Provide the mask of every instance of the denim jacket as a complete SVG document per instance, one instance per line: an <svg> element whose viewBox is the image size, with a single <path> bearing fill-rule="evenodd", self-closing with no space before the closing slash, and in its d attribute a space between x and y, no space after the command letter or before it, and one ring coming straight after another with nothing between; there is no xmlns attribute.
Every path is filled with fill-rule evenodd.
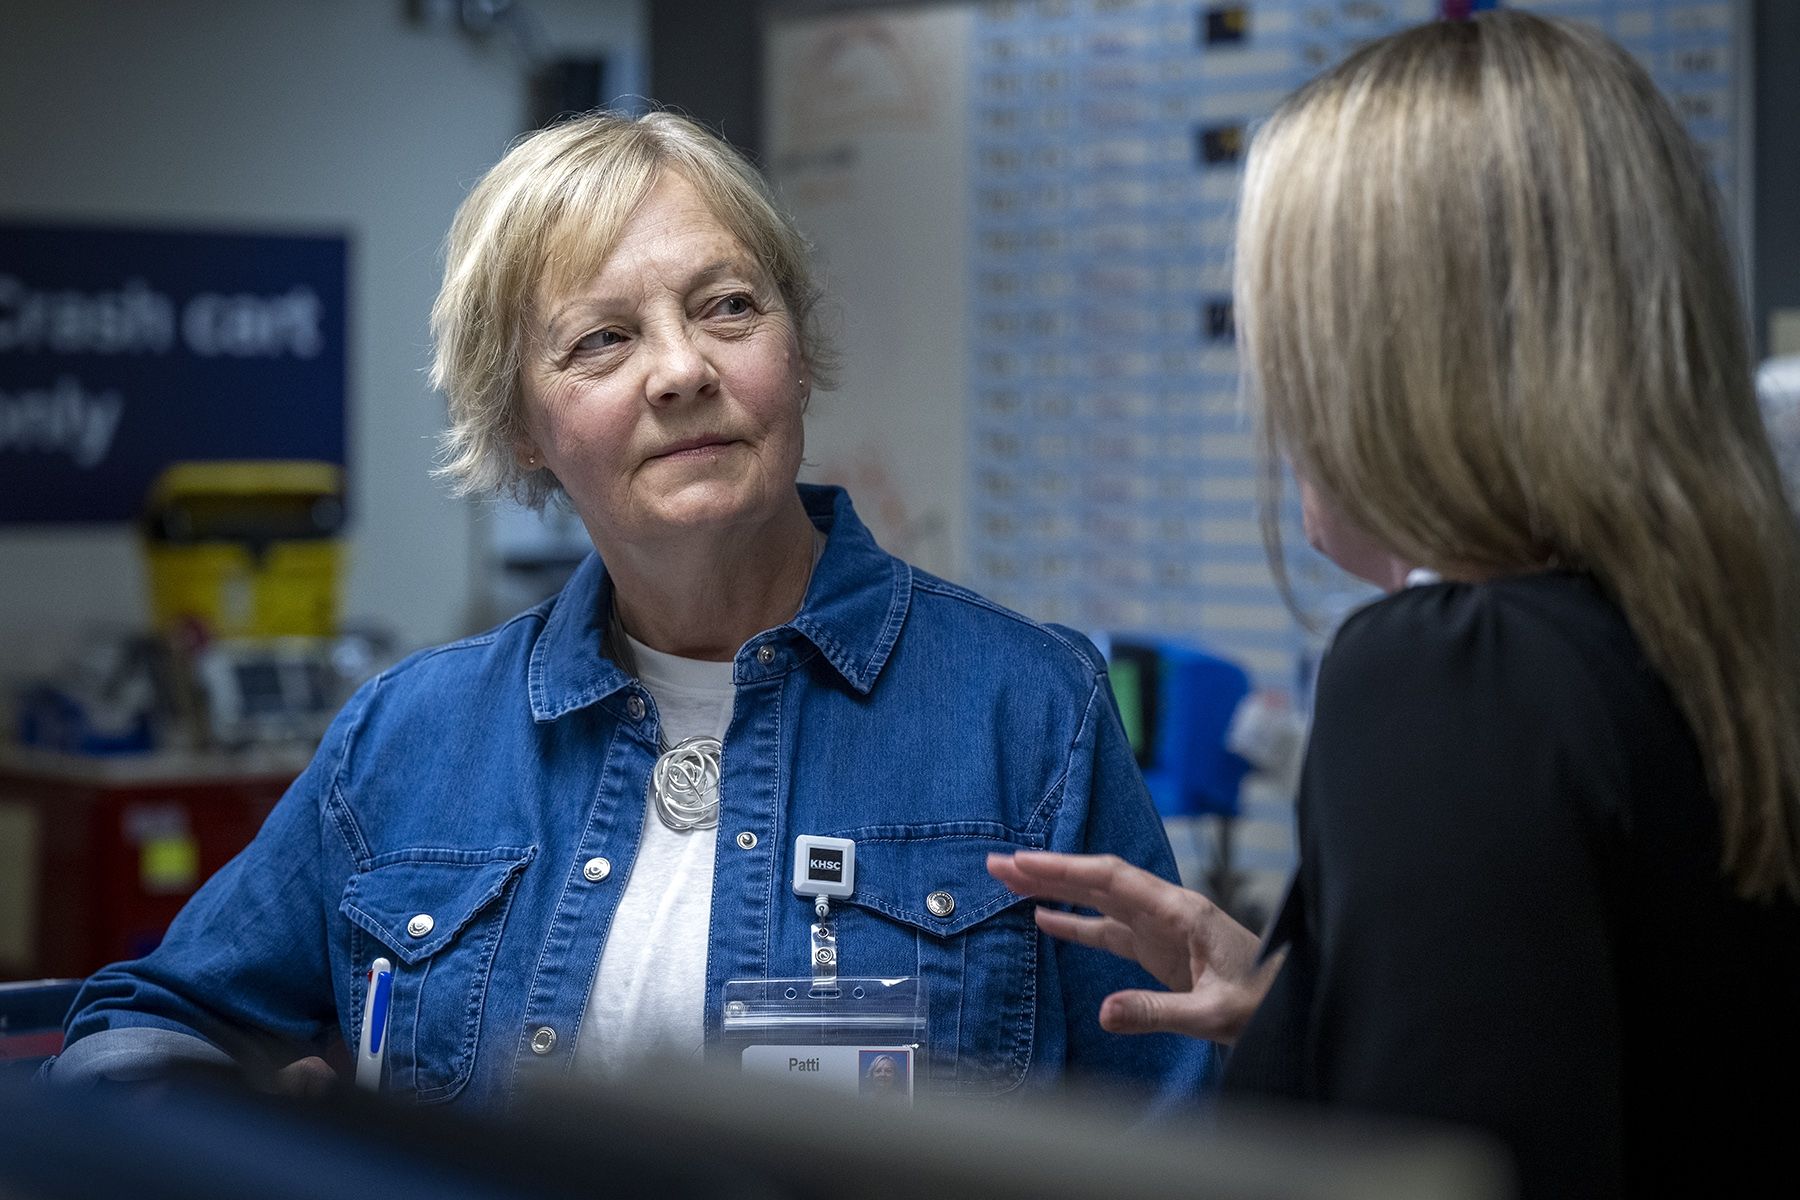
<svg viewBox="0 0 1800 1200"><path fill-rule="evenodd" d="M169 1059L220 1057L267 1065L357 1039L370 960L387 956L397 968L387 1045L387 1088L421 1102L502 1102L535 1078L569 1072L598 961L643 828L647 780L658 751L658 717L651 697L601 651L611 586L601 562L590 556L558 596L482 635L417 654L360 689L251 845L199 890L151 955L95 973L71 1010L64 1054L45 1069L52 1081L126 1077ZM809 976L812 902L791 893L793 839L804 832L856 840L856 890L834 916L844 976L921 976L929 1008L924 1085L971 1096L1044 1088L1071 1071L1171 1098L1198 1093L1214 1062L1210 1044L1162 1035L1124 1038L1101 1031L1095 1015L1108 992L1156 985L1132 963L1039 935L1030 907L985 873L985 854L1025 847L1114 853L1173 879L1172 854L1127 745L1099 655L1078 633L1033 623L882 552L838 488L801 487L806 510L828 538L800 613L745 643L734 658L735 704L724 747L704 1010L707 1045L716 1050L727 980Z"/></svg>

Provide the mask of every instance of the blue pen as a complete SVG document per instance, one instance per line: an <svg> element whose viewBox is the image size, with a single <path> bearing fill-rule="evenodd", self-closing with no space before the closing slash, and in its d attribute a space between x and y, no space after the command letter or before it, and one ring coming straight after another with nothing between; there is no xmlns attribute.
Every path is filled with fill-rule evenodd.
<svg viewBox="0 0 1800 1200"><path fill-rule="evenodd" d="M356 1086L370 1090L379 1090L386 1045L386 1036L393 981L392 965L386 957L378 957L369 965L368 986L359 1041L355 1078Z"/></svg>

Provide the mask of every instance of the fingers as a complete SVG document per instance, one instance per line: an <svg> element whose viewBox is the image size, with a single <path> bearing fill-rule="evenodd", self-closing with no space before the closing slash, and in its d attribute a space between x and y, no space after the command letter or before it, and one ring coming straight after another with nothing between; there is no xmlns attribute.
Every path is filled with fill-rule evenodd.
<svg viewBox="0 0 1800 1200"><path fill-rule="evenodd" d="M277 1071L275 1075L275 1088L279 1094L302 1097L320 1097L330 1092L337 1083L336 1073L324 1059L314 1056L300 1059Z"/></svg>
<svg viewBox="0 0 1800 1200"><path fill-rule="evenodd" d="M1083 916L1058 910L1040 907L1033 913L1038 927L1050 936L1081 945L1102 949L1122 958L1136 960L1135 940L1129 928L1112 918Z"/></svg>
<svg viewBox="0 0 1800 1200"><path fill-rule="evenodd" d="M1122 1034L1175 1033L1203 1039L1229 1041L1234 1039L1239 1029L1220 1019L1214 1006L1201 1001L1192 993L1128 990L1110 994L1102 1004L1099 1016L1101 1027L1110 1032Z"/></svg>
<svg viewBox="0 0 1800 1200"><path fill-rule="evenodd" d="M1034 851L1020 851L1012 855L989 854L988 871L1014 892L1084 906L1128 922L1148 913L1165 918L1172 906L1186 895L1181 888L1111 855L1073 855Z"/></svg>
<svg viewBox="0 0 1800 1200"><path fill-rule="evenodd" d="M1032 880L1018 868L1016 854L991 853L987 856L986 863L989 873L1017 894L1032 894Z"/></svg>

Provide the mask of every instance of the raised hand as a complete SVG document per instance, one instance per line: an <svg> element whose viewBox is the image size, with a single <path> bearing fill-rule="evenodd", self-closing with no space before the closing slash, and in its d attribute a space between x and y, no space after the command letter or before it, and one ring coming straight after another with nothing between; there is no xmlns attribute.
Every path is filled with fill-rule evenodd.
<svg viewBox="0 0 1800 1200"><path fill-rule="evenodd" d="M1126 990L1107 996L1098 1015L1102 1027L1116 1033L1176 1032L1224 1043L1235 1041L1260 1003L1280 966L1278 956L1258 965L1259 938L1203 896L1173 884L1115 857L1022 851L1012 855L990 854L987 865L991 874L1016 893L1098 910L1100 916L1087 916L1039 906L1034 914L1039 928L1053 937L1102 949L1139 963L1170 991Z"/></svg>

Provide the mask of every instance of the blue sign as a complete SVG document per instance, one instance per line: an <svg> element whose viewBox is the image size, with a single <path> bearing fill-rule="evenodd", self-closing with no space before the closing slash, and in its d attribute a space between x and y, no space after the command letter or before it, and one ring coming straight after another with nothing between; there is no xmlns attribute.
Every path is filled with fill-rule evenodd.
<svg viewBox="0 0 1800 1200"><path fill-rule="evenodd" d="M0 224L0 522L116 522L136 517L157 474L173 461L278 458L344 462L346 435L346 241L343 237L233 234Z"/></svg>

